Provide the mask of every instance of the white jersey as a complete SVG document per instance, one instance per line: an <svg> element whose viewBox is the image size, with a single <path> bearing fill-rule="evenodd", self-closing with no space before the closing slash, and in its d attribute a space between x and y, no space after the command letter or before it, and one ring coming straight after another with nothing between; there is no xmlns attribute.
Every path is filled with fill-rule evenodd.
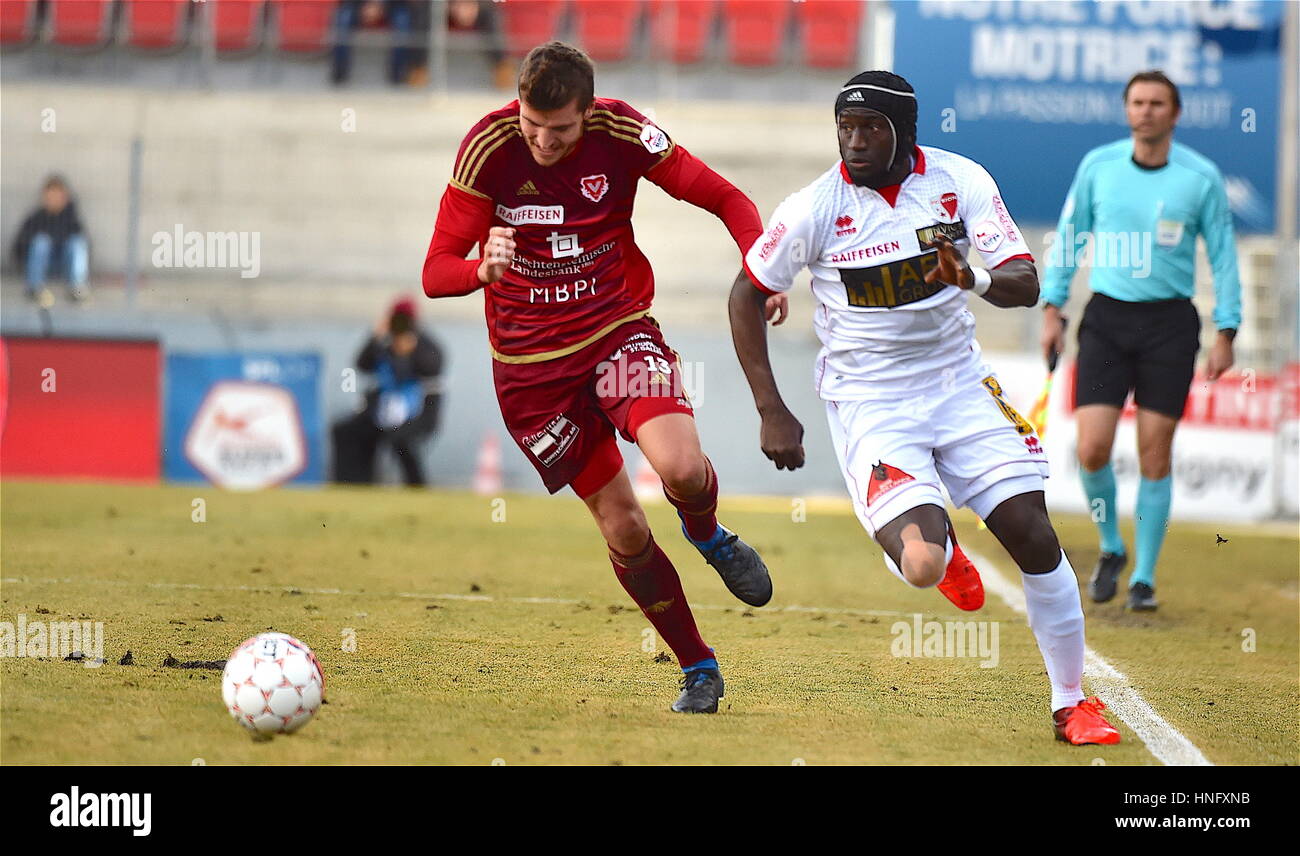
<svg viewBox="0 0 1300 856"><path fill-rule="evenodd" d="M1001 199L996 183L983 167L968 158L934 147L915 147L913 171L896 187L880 191L852 184L842 162L787 199L774 211L765 234L748 251L744 262L754 284L771 293L787 292L805 264L810 270L816 299L815 330L823 345L814 372L818 394L828 402L892 397L978 364L978 347L973 340L974 320L967 307L967 292L952 285L925 283L924 276L937 265L937 252L927 244L937 234L947 234L963 257L973 245L991 269L1015 257L1033 259L1027 245Z"/></svg>

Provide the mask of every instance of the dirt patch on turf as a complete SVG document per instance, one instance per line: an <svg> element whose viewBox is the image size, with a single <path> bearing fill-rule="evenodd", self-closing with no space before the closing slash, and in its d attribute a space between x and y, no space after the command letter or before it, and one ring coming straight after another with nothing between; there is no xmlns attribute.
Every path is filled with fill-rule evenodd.
<svg viewBox="0 0 1300 856"><path fill-rule="evenodd" d="M166 668L224 670L226 664L226 660L203 660L181 661L169 654L163 661L162 666Z"/></svg>

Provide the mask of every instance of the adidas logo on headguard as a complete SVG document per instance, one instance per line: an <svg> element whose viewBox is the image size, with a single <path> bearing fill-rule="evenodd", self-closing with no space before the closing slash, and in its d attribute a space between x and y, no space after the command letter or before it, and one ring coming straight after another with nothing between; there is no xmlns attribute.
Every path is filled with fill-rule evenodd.
<svg viewBox="0 0 1300 856"><path fill-rule="evenodd" d="M517 196L528 195L539 195L539 192L532 181L528 180L517 190L516 194Z"/></svg>
<svg viewBox="0 0 1300 856"><path fill-rule="evenodd" d="M854 91L845 97L845 101L864 101L864 97L860 91Z"/></svg>

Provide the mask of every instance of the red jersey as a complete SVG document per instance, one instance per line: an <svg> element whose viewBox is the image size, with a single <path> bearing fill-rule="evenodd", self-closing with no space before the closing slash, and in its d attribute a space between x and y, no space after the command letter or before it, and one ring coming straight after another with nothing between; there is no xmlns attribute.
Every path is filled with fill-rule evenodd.
<svg viewBox="0 0 1300 856"><path fill-rule="evenodd" d="M439 249L457 252L461 260L474 242L482 248L491 226L514 227L515 259L501 281L484 286L486 316L494 359L509 363L537 362L567 355L601 338L619 325L648 314L655 285L650 265L634 241L631 218L638 181L644 176L678 198L684 198L723 217L743 253L763 229L756 210L746 197L677 145L659 128L622 100L597 99L574 151L553 166L537 165L521 133L518 100L487 115L474 126L461 144L452 179L444 195L424 274L425 290L431 297L468 292L478 280L461 289L444 283L450 272L436 264ZM452 278L460 277L467 268L460 267Z"/></svg>

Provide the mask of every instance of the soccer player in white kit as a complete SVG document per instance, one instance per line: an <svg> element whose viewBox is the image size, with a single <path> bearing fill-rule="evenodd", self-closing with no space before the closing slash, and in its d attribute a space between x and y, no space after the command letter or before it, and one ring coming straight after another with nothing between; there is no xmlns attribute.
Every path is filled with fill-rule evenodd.
<svg viewBox="0 0 1300 856"><path fill-rule="evenodd" d="M1021 569L1029 618L1048 671L1056 737L1075 744L1119 742L1120 734L1105 720L1101 701L1083 695L1084 621L1077 581L1047 516L1043 492L1048 462L1032 426L1007 403L996 378L981 359L967 297L972 292L998 307L1035 306L1040 288L1033 259L991 176L976 162L951 152L916 145L917 96L905 79L884 71L868 71L853 77L837 96L835 114L841 161L776 208L764 235L750 248L731 292L729 309L735 346L762 418L761 447L779 469L803 466L802 426L783 403L772 374L763 319L784 310L785 295L803 266L812 272L816 332L823 344L814 369L814 383L825 405L831 436L859 521L882 546L889 569L913 587L935 586L959 608L976 610L984 603L979 574L957 545L942 493L979 515ZM972 269L964 258L973 245L988 269Z"/></svg>

